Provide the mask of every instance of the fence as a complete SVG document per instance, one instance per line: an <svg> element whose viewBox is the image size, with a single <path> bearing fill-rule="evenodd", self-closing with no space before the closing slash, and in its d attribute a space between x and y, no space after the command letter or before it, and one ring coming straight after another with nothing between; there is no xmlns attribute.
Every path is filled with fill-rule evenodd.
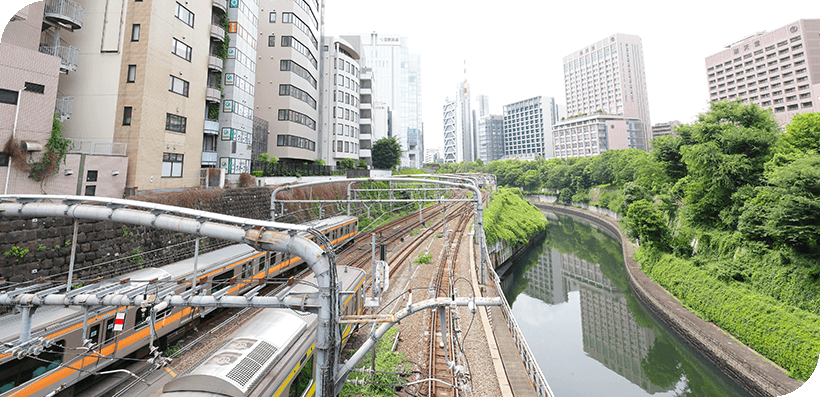
<svg viewBox="0 0 820 397"><path fill-rule="evenodd" d="M253 160L251 170L256 171L262 171L263 176L321 176L344 175L344 169L336 169L336 167L324 165L289 163L268 163L257 160Z"/></svg>

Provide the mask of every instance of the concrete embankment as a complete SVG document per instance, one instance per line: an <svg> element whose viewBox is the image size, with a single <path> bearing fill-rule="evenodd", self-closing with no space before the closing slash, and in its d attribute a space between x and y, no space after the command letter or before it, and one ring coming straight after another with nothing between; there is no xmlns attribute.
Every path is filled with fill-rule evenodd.
<svg viewBox="0 0 820 397"><path fill-rule="evenodd" d="M777 396L786 394L799 388L803 383L788 377L785 371L759 355L755 351L740 343L715 325L704 321L683 307L677 299L643 273L634 258L633 245L620 230L617 221L590 211L531 200L541 210L568 215L586 220L598 225L608 234L621 241L630 287L646 307L704 356L710 360L722 371L754 396Z"/></svg>

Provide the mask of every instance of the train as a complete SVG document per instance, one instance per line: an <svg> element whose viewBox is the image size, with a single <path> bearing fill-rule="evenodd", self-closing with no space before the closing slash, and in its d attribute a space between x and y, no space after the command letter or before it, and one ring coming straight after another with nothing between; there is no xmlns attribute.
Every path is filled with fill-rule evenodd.
<svg viewBox="0 0 820 397"><path fill-rule="evenodd" d="M318 315L290 309L265 309L234 332L187 373L176 376L163 386L161 397L208 397L217 395L267 397L312 397L315 393L313 363ZM365 272L361 269L338 265L337 273L340 290L344 292L341 307L341 315L361 314L363 310L363 292ZM295 287L288 293L298 295L315 293L315 277L308 276L305 283ZM342 346L346 343L353 329L352 323L341 326Z"/></svg>
<svg viewBox="0 0 820 397"><path fill-rule="evenodd" d="M127 357L142 357L149 353L150 330L149 321L150 311L134 307L101 307L86 311L80 307L42 306L31 317L31 338L44 337L50 344L39 355L18 357L8 352L0 354L0 397L46 396L60 389L60 395L71 395L78 382L101 371L118 360ZM198 287L207 294L241 295L257 285L261 279L278 276L305 263L302 259L290 253L259 251L248 245L236 244L198 256ZM175 294L184 294L192 288L194 258L159 267L145 268L81 288L82 292L90 294L101 293L126 280L131 280L126 290L117 290L121 294L147 294L158 283L178 281ZM156 341L161 350L184 335L185 330L197 319L213 309L169 307L156 314L154 325ZM326 219L312 221L304 224L326 235L336 250L353 242L358 232L358 218L351 216L336 216ZM8 314L0 317L0 342L9 347L19 340L22 318L20 314ZM122 330L117 332L117 318L123 314ZM303 232L298 235L313 239L311 233Z"/></svg>

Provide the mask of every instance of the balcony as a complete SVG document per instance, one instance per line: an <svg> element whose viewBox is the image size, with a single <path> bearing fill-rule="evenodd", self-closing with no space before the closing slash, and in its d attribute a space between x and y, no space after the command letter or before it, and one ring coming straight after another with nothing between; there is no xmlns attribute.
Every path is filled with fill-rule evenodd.
<svg viewBox="0 0 820 397"><path fill-rule="evenodd" d="M57 45L59 46L52 46L40 44L39 48L39 52L61 58L61 64L60 66L61 72L66 73L76 70L79 56L79 50L71 46Z"/></svg>
<svg viewBox="0 0 820 397"><path fill-rule="evenodd" d="M70 30L80 29L83 25L84 11L84 7L76 2L69 0L45 0L43 18L48 21Z"/></svg>
<svg viewBox="0 0 820 397"><path fill-rule="evenodd" d="M208 62L208 67L211 69L221 72L223 71L223 61L221 58L211 55L209 55Z"/></svg>
<svg viewBox="0 0 820 397"><path fill-rule="evenodd" d="M59 115L61 122L70 119L72 113L73 107L73 97L69 96L61 96L56 99L55 111Z"/></svg>
<svg viewBox="0 0 820 397"><path fill-rule="evenodd" d="M204 124L204 134L215 135L219 135L220 127L220 125L218 121L214 120L205 119Z"/></svg>
<svg viewBox="0 0 820 397"><path fill-rule="evenodd" d="M227 12L227 0L213 0L212 3L213 7L217 8L223 11L223 12Z"/></svg>
<svg viewBox="0 0 820 397"><path fill-rule="evenodd" d="M373 104L369 103L360 102L359 104L359 108L364 110L368 110L372 109L372 105Z"/></svg>
<svg viewBox="0 0 820 397"><path fill-rule="evenodd" d="M71 147L68 152L78 154L105 155L126 156L127 145L126 143L102 141L71 139L67 139L71 142Z"/></svg>
<svg viewBox="0 0 820 397"><path fill-rule="evenodd" d="M212 23L210 33L211 31L211 37L221 42L224 42L225 38L225 30L220 26L213 24Z"/></svg>
<svg viewBox="0 0 820 397"><path fill-rule="evenodd" d="M216 166L218 162L217 153L216 151L207 151L203 150L202 153L201 165L204 166Z"/></svg>
<svg viewBox="0 0 820 397"><path fill-rule="evenodd" d="M206 87L206 101L218 103L221 102L221 93L218 89L210 87Z"/></svg>
<svg viewBox="0 0 820 397"><path fill-rule="evenodd" d="M370 88L366 88L360 87L360 95L372 95L372 89Z"/></svg>
<svg viewBox="0 0 820 397"><path fill-rule="evenodd" d="M368 118L369 119L359 119L359 124L362 125L370 125L372 124L372 120Z"/></svg>
<svg viewBox="0 0 820 397"><path fill-rule="evenodd" d="M372 135L370 134L366 134L360 133L359 138L360 141L372 141Z"/></svg>
<svg viewBox="0 0 820 397"><path fill-rule="evenodd" d="M371 150L369 149L359 149L359 157L362 158L370 158L372 157Z"/></svg>

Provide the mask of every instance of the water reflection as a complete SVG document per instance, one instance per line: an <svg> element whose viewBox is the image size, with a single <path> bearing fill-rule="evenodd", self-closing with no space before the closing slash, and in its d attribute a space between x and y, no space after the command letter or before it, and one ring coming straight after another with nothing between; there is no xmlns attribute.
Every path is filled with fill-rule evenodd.
<svg viewBox="0 0 820 397"><path fill-rule="evenodd" d="M658 395L681 396L744 396L748 395L690 349L643 309L629 290L619 242L593 227L571 218L552 218L544 243L538 243L502 275L502 286L532 350L557 396L574 396L605 395L612 396Z"/></svg>

